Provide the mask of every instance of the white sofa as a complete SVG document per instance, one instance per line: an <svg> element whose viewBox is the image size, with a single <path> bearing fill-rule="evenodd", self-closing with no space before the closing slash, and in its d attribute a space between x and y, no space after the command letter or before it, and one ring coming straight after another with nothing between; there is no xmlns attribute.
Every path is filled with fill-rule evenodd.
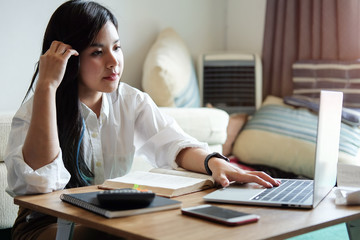
<svg viewBox="0 0 360 240"><path fill-rule="evenodd" d="M0 229L10 228L12 225L17 215L18 206L13 203L13 199L5 191L7 184L7 172L6 167L4 161L4 154L7 143L11 125L11 121L14 113L0 113Z"/></svg>
<svg viewBox="0 0 360 240"><path fill-rule="evenodd" d="M221 110L208 108L161 108L162 111L174 117L179 124L183 129L186 132L200 141L207 142L212 150L221 152L222 146L226 139L226 132L229 116L227 113ZM8 135L10 130L11 121L13 114L9 113L0 113L0 215L1 213L0 222L0 229L10 228L12 226L17 214L18 207L13 204L13 200L5 191L7 184L7 173L5 165L3 161L4 157L4 153L8 139ZM152 168L143 157L137 156L135 159L132 170L147 170Z"/></svg>

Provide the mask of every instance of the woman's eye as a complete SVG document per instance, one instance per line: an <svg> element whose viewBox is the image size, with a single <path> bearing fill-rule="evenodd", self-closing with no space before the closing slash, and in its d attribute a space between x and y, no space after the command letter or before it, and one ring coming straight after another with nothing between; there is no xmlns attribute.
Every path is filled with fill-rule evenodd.
<svg viewBox="0 0 360 240"><path fill-rule="evenodd" d="M102 54L102 51L95 51L90 55L94 56L98 56Z"/></svg>
<svg viewBox="0 0 360 240"><path fill-rule="evenodd" d="M120 46L116 46L115 45L114 50L117 51L121 50L121 46L119 45Z"/></svg>

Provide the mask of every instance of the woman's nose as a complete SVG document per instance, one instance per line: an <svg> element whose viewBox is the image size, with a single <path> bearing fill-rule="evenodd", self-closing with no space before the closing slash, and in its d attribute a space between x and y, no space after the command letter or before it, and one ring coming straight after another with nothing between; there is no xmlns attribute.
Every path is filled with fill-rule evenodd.
<svg viewBox="0 0 360 240"><path fill-rule="evenodd" d="M111 69L119 65L119 61L116 54L114 53L109 53L107 64L107 66L110 70Z"/></svg>

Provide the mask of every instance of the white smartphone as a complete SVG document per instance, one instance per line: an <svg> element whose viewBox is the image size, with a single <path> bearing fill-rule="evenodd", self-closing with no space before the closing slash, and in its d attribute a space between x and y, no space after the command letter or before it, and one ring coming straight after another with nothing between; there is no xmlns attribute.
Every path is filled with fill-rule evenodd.
<svg viewBox="0 0 360 240"><path fill-rule="evenodd" d="M209 220L228 225L239 225L258 221L260 217L257 215L246 213L225 208L207 204L201 205L193 207L185 208L181 209L182 214L192 216L198 217Z"/></svg>

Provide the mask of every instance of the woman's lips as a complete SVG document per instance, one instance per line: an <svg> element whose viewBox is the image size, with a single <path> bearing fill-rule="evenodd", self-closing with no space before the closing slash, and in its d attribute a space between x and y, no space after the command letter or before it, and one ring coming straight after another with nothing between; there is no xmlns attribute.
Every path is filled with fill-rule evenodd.
<svg viewBox="0 0 360 240"><path fill-rule="evenodd" d="M115 73L114 73L110 75L103 78L110 81L114 81L118 80L119 76L119 74Z"/></svg>

